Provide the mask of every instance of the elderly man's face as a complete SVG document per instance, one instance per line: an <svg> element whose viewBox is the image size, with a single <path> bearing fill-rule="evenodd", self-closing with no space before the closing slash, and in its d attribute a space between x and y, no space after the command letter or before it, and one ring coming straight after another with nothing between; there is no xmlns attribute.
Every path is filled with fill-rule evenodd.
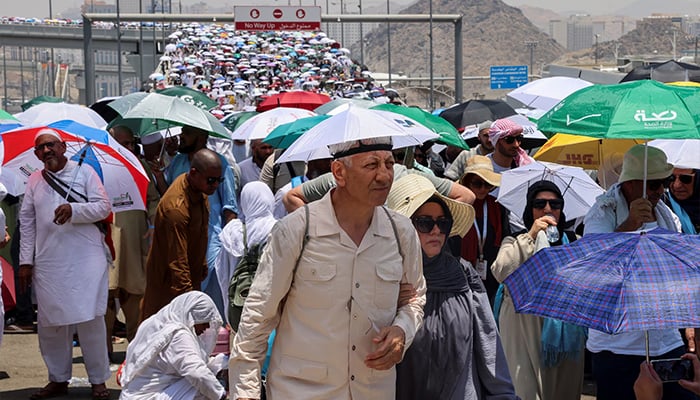
<svg viewBox="0 0 700 400"><path fill-rule="evenodd" d="M45 168L52 172L56 172L63 168L67 159L64 155L66 150L65 143L54 136L46 134L38 137L35 142L35 148L34 152L38 159L44 163Z"/></svg>
<svg viewBox="0 0 700 400"><path fill-rule="evenodd" d="M688 200L693 194L696 177L692 169L688 169L674 168L673 174L674 180L669 187L670 191L677 200Z"/></svg>
<svg viewBox="0 0 700 400"><path fill-rule="evenodd" d="M394 170L393 172L394 159L391 151L374 151L348 156L349 160L340 160L334 161L335 166L333 170L338 186L344 188L354 202L374 207L384 205L393 181Z"/></svg>

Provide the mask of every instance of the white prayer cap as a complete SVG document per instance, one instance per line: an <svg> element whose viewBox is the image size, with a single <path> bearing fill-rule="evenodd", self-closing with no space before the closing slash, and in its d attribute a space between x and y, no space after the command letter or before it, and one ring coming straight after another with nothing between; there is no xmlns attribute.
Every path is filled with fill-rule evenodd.
<svg viewBox="0 0 700 400"><path fill-rule="evenodd" d="M163 137L160 131L159 132L155 132L141 137L141 143L144 145L154 144L163 139Z"/></svg>
<svg viewBox="0 0 700 400"><path fill-rule="evenodd" d="M39 137L43 135L50 135L56 138L61 141L64 141L61 137L58 132L53 129L48 128L44 128L39 130L35 136L34 141L35 143Z"/></svg>

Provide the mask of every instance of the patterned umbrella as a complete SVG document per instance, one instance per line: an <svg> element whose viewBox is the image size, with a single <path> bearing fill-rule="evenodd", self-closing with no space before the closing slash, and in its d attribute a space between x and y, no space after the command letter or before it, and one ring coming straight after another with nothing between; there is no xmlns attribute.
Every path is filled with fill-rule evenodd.
<svg viewBox="0 0 700 400"><path fill-rule="evenodd" d="M505 280L517 312L534 314L554 318L611 334L623 332L700 326L700 297L697 292L700 285L700 236L681 234L660 229L648 232L589 234L570 245L543 249L533 256Z"/></svg>

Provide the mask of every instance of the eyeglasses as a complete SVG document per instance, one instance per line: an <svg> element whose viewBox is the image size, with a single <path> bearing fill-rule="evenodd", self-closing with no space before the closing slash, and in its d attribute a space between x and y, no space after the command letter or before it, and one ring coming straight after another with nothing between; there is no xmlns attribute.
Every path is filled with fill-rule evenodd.
<svg viewBox="0 0 700 400"><path fill-rule="evenodd" d="M536 209L544 209L548 202L551 210L560 210L563 208L564 202L562 199L534 199L532 205L532 207Z"/></svg>
<svg viewBox="0 0 700 400"><path fill-rule="evenodd" d="M473 179L467 186L472 187L476 189L480 189L484 188L491 189L495 186L482 180L477 179Z"/></svg>
<svg viewBox="0 0 700 400"><path fill-rule="evenodd" d="M503 139L508 144L512 144L517 140L518 143L522 143L524 137L523 135L520 135L516 136L509 136Z"/></svg>
<svg viewBox="0 0 700 400"><path fill-rule="evenodd" d="M223 183L225 179L225 177L208 177L207 176L206 181L208 185L212 185L216 183Z"/></svg>
<svg viewBox="0 0 700 400"><path fill-rule="evenodd" d="M676 179L680 180L680 182L684 184L688 184L692 183L694 175L695 174L681 174L675 175L676 174L672 175L671 174L672 182L675 182Z"/></svg>
<svg viewBox="0 0 700 400"><path fill-rule="evenodd" d="M61 141L50 141L52 142L48 142L37 145L34 147L35 151L43 151L45 148L52 149L56 146L54 145L61 143Z"/></svg>
<svg viewBox="0 0 700 400"><path fill-rule="evenodd" d="M414 226L418 232L427 234L431 232L436 224L440 232L441 233L448 235L452 228L453 222L452 218L440 217L435 220L428 216L418 216L420 217L411 218Z"/></svg>
<svg viewBox="0 0 700 400"><path fill-rule="evenodd" d="M662 185L664 188L668 188L675 180L674 174L664 179L648 180L647 183L647 188L650 190L655 191L659 189Z"/></svg>

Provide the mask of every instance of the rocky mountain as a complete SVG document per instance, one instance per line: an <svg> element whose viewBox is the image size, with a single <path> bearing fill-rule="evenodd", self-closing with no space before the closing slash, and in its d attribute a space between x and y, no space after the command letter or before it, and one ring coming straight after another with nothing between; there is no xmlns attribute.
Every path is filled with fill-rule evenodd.
<svg viewBox="0 0 700 400"><path fill-rule="evenodd" d="M534 72L538 73L542 66L564 55L565 49L531 23L518 8L509 6L500 0L432 0L433 14L463 14L463 24L464 76L488 76L491 65L529 65L531 54L526 42L537 42L532 53ZM427 23L391 23L391 52L392 72L415 76L428 76L430 67L429 52L429 29ZM433 23L433 62L434 76L454 77L454 36L453 25L448 23ZM386 24L381 24L378 28L365 35L364 60L371 71L387 71L387 35ZM465 81L464 94L488 91L489 82L483 80ZM429 0L420 0L399 13L403 14L429 14ZM350 49L354 55L359 54L359 44Z"/></svg>

